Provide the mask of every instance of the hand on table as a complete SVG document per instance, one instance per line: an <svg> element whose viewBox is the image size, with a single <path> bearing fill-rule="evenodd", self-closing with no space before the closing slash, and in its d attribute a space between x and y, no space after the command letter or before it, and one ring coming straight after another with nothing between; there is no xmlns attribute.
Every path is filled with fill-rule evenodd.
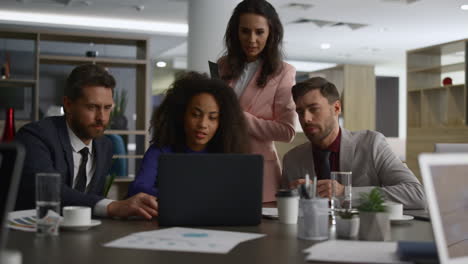
<svg viewBox="0 0 468 264"><path fill-rule="evenodd" d="M158 215L158 205L156 197L145 193L139 193L125 200L111 202L107 207L108 216L113 217L119 217L140 216L149 219Z"/></svg>

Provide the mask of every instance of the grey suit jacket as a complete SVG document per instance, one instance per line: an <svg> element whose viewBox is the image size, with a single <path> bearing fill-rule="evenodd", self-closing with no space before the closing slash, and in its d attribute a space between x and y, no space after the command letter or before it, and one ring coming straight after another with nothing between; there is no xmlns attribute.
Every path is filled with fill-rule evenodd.
<svg viewBox="0 0 468 264"><path fill-rule="evenodd" d="M112 152L112 143L108 138L104 137L97 138L93 140L93 152L95 156L96 167L94 175L87 187L87 192L83 193L72 189L73 177L73 162L72 149L66 125L65 116L46 118L37 122L30 123L21 128L17 134L15 140L23 143L26 148L26 156L15 209L18 210L35 208L35 174L39 172L55 172L60 173L62 178L61 201L61 206L74 205L88 206L94 209L95 204L102 198L105 182L105 178L108 173L111 166Z"/></svg>
<svg viewBox="0 0 468 264"><path fill-rule="evenodd" d="M352 171L352 197L354 206L359 203L359 193L364 192L368 192L376 186L381 186L386 199L392 201L402 203L405 209L421 209L426 207L425 197L422 186L418 180L414 175L407 167L393 152L382 134L369 130L353 132L342 128L339 162L340 171ZM307 172L313 177L315 174L312 145L309 141L291 150L284 156L283 163L283 179L289 182L304 177Z"/></svg>

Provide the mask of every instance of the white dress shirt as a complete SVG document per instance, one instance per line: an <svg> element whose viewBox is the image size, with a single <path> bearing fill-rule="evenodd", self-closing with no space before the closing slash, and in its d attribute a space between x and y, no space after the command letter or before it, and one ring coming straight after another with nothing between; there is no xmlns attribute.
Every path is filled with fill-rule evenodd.
<svg viewBox="0 0 468 264"><path fill-rule="evenodd" d="M95 173L96 165L93 149L93 140L87 145L80 139L76 135L67 123L67 127L70 141L72 147L73 161L74 165L73 174L73 182L72 187L74 188L76 184L77 180L77 175L82 158L82 155L78 152L85 147L88 147L89 151L87 164L86 167L86 174L87 178L86 183L87 188L91 180ZM107 216L107 206L114 200L106 199L105 198L96 203L94 210L94 214L97 216Z"/></svg>
<svg viewBox="0 0 468 264"><path fill-rule="evenodd" d="M252 78L255 73L257 70L260 63L260 60L256 60L256 61L248 63L246 65L243 70L243 71L235 85L234 90L238 98L240 98L240 97Z"/></svg>

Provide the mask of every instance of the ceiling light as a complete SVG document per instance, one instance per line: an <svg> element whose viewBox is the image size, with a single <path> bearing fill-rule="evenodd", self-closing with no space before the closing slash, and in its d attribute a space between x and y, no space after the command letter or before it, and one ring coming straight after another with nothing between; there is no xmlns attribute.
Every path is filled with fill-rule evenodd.
<svg viewBox="0 0 468 264"><path fill-rule="evenodd" d="M157 67L162 68L166 67L167 65L167 63L163 61L158 61L156 64Z"/></svg>
<svg viewBox="0 0 468 264"><path fill-rule="evenodd" d="M67 27L65 26L105 29L123 31L140 31L156 33L163 33L182 36L187 36L188 32L188 25L184 24L161 22L156 22L140 20L140 21L128 19L108 18L85 16L66 15L26 12L0 10L0 22L18 24L38 24Z"/></svg>
<svg viewBox="0 0 468 264"><path fill-rule="evenodd" d="M463 5L459 8L463 10L468 10L468 4L464 4L466 5Z"/></svg>
<svg viewBox="0 0 468 264"><path fill-rule="evenodd" d="M329 68L336 66L336 64L334 63L328 63L316 62L304 61L290 60L286 60L286 62L294 66L295 67L297 72L310 72L319 70Z"/></svg>
<svg viewBox="0 0 468 264"><path fill-rule="evenodd" d="M320 46L320 48L326 50L324 49L329 49L331 46L331 44L327 43L322 43Z"/></svg>

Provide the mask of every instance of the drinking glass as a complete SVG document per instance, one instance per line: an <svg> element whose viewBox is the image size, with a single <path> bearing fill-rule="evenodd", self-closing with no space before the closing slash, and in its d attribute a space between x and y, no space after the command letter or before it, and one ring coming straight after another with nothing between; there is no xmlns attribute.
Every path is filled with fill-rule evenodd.
<svg viewBox="0 0 468 264"><path fill-rule="evenodd" d="M339 172L333 171L331 172L332 188L332 193L331 204L332 208L336 213L336 211L349 210L352 208L352 172ZM337 190L339 189L337 183L344 187L343 191L338 193Z"/></svg>
<svg viewBox="0 0 468 264"><path fill-rule="evenodd" d="M36 173L36 193L37 233L38 235L51 236L57 236L60 222L61 184L61 176L57 173Z"/></svg>

